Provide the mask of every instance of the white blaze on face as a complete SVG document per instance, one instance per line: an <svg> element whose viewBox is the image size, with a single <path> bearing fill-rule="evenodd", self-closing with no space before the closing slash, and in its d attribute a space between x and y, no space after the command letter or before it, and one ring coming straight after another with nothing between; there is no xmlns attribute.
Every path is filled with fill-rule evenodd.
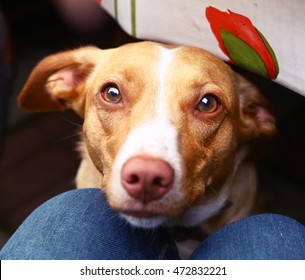
<svg viewBox="0 0 305 280"><path fill-rule="evenodd" d="M178 149L178 133L176 128L172 125L169 98L166 96L168 92L166 88L166 81L170 66L172 60L176 51L175 49L168 49L160 47L156 47L160 50L160 59L156 71L156 84L158 84L158 89L156 93L156 97L155 108L149 108L147 114L152 114L151 118L144 118L146 121L130 130L126 140L119 151L115 160L112 172L112 192L120 201L125 202L130 199L127 193L121 183L121 171L123 166L127 160L135 156L149 156L161 159L169 163L175 172L174 187L166 194L164 198L174 192L181 190L182 162ZM134 224L137 219L132 218ZM139 226L143 226L139 219Z"/></svg>

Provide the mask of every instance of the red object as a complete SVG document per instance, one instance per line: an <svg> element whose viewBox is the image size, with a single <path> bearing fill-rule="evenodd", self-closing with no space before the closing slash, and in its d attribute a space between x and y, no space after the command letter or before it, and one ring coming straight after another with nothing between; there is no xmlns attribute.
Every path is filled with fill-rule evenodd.
<svg viewBox="0 0 305 280"><path fill-rule="evenodd" d="M220 31L223 29L231 33L236 36L242 40L250 46L259 54L265 65L268 73L269 78L275 79L278 73L277 72L276 65L266 45L259 32L252 23L250 19L242 15L233 12L229 10L227 12L223 12L213 7L208 7L206 10L206 16L210 24L212 31L219 43L221 49L230 59L232 61L222 39Z"/></svg>

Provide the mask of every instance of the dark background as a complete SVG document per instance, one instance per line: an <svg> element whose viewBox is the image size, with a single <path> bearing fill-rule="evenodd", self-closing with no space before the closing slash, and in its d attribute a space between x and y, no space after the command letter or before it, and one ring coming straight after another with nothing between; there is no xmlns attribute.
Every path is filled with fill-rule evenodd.
<svg viewBox="0 0 305 280"><path fill-rule="evenodd" d="M125 34L115 22L109 17L105 16L105 20L101 26L88 31L78 30L66 21L52 1L45 0L41 1L2 0L0 6L6 17L10 31L12 58L12 72L9 88L7 123L8 127L0 149L0 248L3 243L16 229L31 211L48 199L67 190L74 188L74 179L80 159L75 149L81 124L81 120L72 112L40 114L30 114L19 111L16 104L17 96L29 73L37 61L48 54L61 50L69 49L90 44L96 45L102 48L115 47L127 42L135 40ZM282 213L294 217L305 225L305 98L277 84L255 77L256 82L259 83L275 106L278 123L278 132L262 159L258 163L260 185L266 192L267 207L266 212Z"/></svg>

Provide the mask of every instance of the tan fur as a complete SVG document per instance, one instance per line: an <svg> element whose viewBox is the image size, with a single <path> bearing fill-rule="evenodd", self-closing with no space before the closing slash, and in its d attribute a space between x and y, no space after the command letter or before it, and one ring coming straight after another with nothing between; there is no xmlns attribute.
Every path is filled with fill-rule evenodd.
<svg viewBox="0 0 305 280"><path fill-rule="evenodd" d="M42 111L63 110L71 108L84 118L83 139L81 146L82 162L76 179L78 188L91 187L100 187L106 194L110 205L118 211L126 211L130 207L136 209L144 209L155 214L169 216L168 225L196 226L201 224L208 233L230 222L250 214L254 210L256 193L256 180L255 169L252 163L247 162L247 156L254 140L271 137L275 131L275 120L268 110L268 103L255 86L234 72L230 67L214 56L198 48L169 46L146 42L126 45L116 49L102 50L92 47L88 47L53 55L46 58L33 70L19 98L20 108L32 111ZM170 123L178 130L179 151L183 164L181 181L182 189L173 191L163 198L145 205L126 196L122 197L113 192L111 183L113 165L120 150L132 129L156 117L158 111L156 93L160 91L157 81L158 74L156 70L160 55L159 47L166 49L176 50L168 70L164 88L166 102L170 111ZM221 102L220 108L210 114L199 112L196 108L202 94L214 94ZM124 98L123 103L111 104L102 100L100 92L108 84L118 84ZM233 206L222 212L223 203L228 199L233 202Z"/></svg>

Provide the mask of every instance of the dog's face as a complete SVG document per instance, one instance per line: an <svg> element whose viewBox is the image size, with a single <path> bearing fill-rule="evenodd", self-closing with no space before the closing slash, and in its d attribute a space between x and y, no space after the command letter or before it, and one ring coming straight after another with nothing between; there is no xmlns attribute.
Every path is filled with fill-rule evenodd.
<svg viewBox="0 0 305 280"><path fill-rule="evenodd" d="M102 50L90 47L58 54L48 57L38 65L31 75L20 97L20 106L28 110L45 111L72 108L84 118L83 130L85 142L90 156L101 176L100 186L105 192L111 206L123 214L126 219L133 224L144 227L153 227L165 222L171 217L177 217L193 206L203 204L220 192L225 198L225 185L234 172L241 149L252 139L273 134L274 128L274 120L265 107L265 100L252 85L232 71L230 67L207 52L195 48L168 46L145 42L127 45L116 49Z"/></svg>

